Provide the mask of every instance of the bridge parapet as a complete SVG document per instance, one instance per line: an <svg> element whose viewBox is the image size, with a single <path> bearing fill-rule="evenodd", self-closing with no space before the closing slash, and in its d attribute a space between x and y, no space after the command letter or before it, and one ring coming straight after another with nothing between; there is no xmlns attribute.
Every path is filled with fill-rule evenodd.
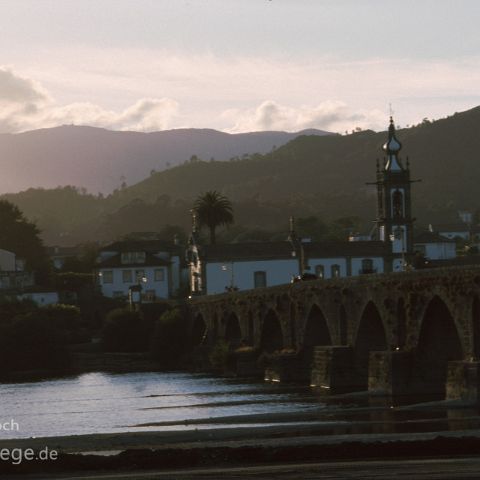
<svg viewBox="0 0 480 480"><path fill-rule="evenodd" d="M447 362L453 360L467 360L480 357L480 266L463 266L384 274L372 274L354 277L307 281L272 287L190 299L189 306L192 317L201 316L211 336L215 333L216 338L226 338L236 332L238 343L250 345L258 350L296 352L308 360L313 354L313 347L343 345L352 348L353 361L358 375L367 381L370 351L406 351L411 353L412 372L419 377L418 382L436 365L441 365L438 382L444 380Z"/></svg>

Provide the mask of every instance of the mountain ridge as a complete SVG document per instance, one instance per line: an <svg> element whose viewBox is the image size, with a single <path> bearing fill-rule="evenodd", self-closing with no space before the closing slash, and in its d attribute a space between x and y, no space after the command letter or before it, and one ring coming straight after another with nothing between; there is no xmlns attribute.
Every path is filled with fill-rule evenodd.
<svg viewBox="0 0 480 480"><path fill-rule="evenodd" d="M134 231L158 231L168 225L176 225L189 229L189 212L197 195L207 190L217 189L229 197L234 204L236 225L255 230L276 230L285 228L290 214L303 218L313 216L329 221L344 217L359 217L366 231L370 230L376 215L376 200L375 187L366 183L375 181L376 162L384 156L382 149L388 132L363 131L348 135L301 136L268 153L251 155L231 161L203 161L196 159L152 175L130 187L121 188L106 197L85 194L71 187L48 190L30 189L22 193L2 196L17 204L30 219L37 220L48 243L72 244L87 240L109 240ZM458 210L480 211L478 184L480 180L480 163L477 158L480 147L480 106L434 122L425 121L418 126L397 130L397 138L404 144L400 156L405 163L409 156L412 180L422 179L412 185L412 210L419 226L454 221Z"/></svg>
<svg viewBox="0 0 480 480"><path fill-rule="evenodd" d="M193 156L207 159L214 158L223 160L247 154L266 153L276 146L281 146L302 133L277 132L273 131L232 134L211 129L197 129L189 128L151 132L115 131L97 127L65 125L57 127L36 130L15 134L0 134L0 165L4 174L0 180L0 193L15 193L30 187L54 188L58 185L77 185L95 193L100 192L108 194L125 183L134 184L149 176L152 171L159 171L187 161ZM330 135L327 131L315 130L316 135Z"/></svg>

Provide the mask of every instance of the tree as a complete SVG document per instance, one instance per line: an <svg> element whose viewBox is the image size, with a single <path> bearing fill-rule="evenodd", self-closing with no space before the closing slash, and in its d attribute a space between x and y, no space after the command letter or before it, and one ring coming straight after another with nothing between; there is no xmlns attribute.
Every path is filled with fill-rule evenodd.
<svg viewBox="0 0 480 480"><path fill-rule="evenodd" d="M220 226L232 224L234 220L232 204L228 198L216 191L208 191L198 196L194 205L194 209L196 213L198 222L200 227L205 226L209 229L210 237L210 244L216 244L216 228Z"/></svg>
<svg viewBox="0 0 480 480"><path fill-rule="evenodd" d="M104 327L102 331L102 338L104 350L111 352L139 352L148 350L151 333L151 325L146 321L141 313L124 308L112 310L108 313Z"/></svg>
<svg viewBox="0 0 480 480"><path fill-rule="evenodd" d="M41 277L47 273L48 269L48 258L41 239L39 230L35 224L28 221L18 207L9 201L4 200L0 200L0 224L2 227L0 230L0 248L13 252L19 257L26 260L26 267L37 274L37 281L39 272Z"/></svg>

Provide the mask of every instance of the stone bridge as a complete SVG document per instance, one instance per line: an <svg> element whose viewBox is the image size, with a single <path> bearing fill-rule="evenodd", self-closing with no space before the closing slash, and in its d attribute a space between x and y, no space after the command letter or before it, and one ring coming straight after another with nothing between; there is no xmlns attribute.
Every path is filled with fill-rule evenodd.
<svg viewBox="0 0 480 480"><path fill-rule="evenodd" d="M308 281L287 285L192 299L189 305L193 338L196 344L212 345L221 339L229 343L233 350L241 345L240 351L251 351L270 360L266 365L266 378L279 380L310 380L311 384L337 391L367 389L385 391L389 393L432 392L444 391L447 383L447 395L451 398L475 395L477 368L476 359L480 357L480 266L469 266L323 280Z"/></svg>

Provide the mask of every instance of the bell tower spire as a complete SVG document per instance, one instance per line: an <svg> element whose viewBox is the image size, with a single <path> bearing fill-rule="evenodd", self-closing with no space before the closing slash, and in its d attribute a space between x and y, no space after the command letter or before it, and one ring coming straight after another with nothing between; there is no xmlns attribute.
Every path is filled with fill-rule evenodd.
<svg viewBox="0 0 480 480"><path fill-rule="evenodd" d="M378 235L378 239L385 242L391 242L392 250L392 267L393 271L403 270L409 257L413 254L413 219L411 215L411 189L410 170L408 162L405 168L398 154L402 148L402 144L397 138L393 117L390 117L390 122L388 130L388 137L382 148L386 155L382 166L377 166L376 182L374 183L377 187L377 217L376 222Z"/></svg>

